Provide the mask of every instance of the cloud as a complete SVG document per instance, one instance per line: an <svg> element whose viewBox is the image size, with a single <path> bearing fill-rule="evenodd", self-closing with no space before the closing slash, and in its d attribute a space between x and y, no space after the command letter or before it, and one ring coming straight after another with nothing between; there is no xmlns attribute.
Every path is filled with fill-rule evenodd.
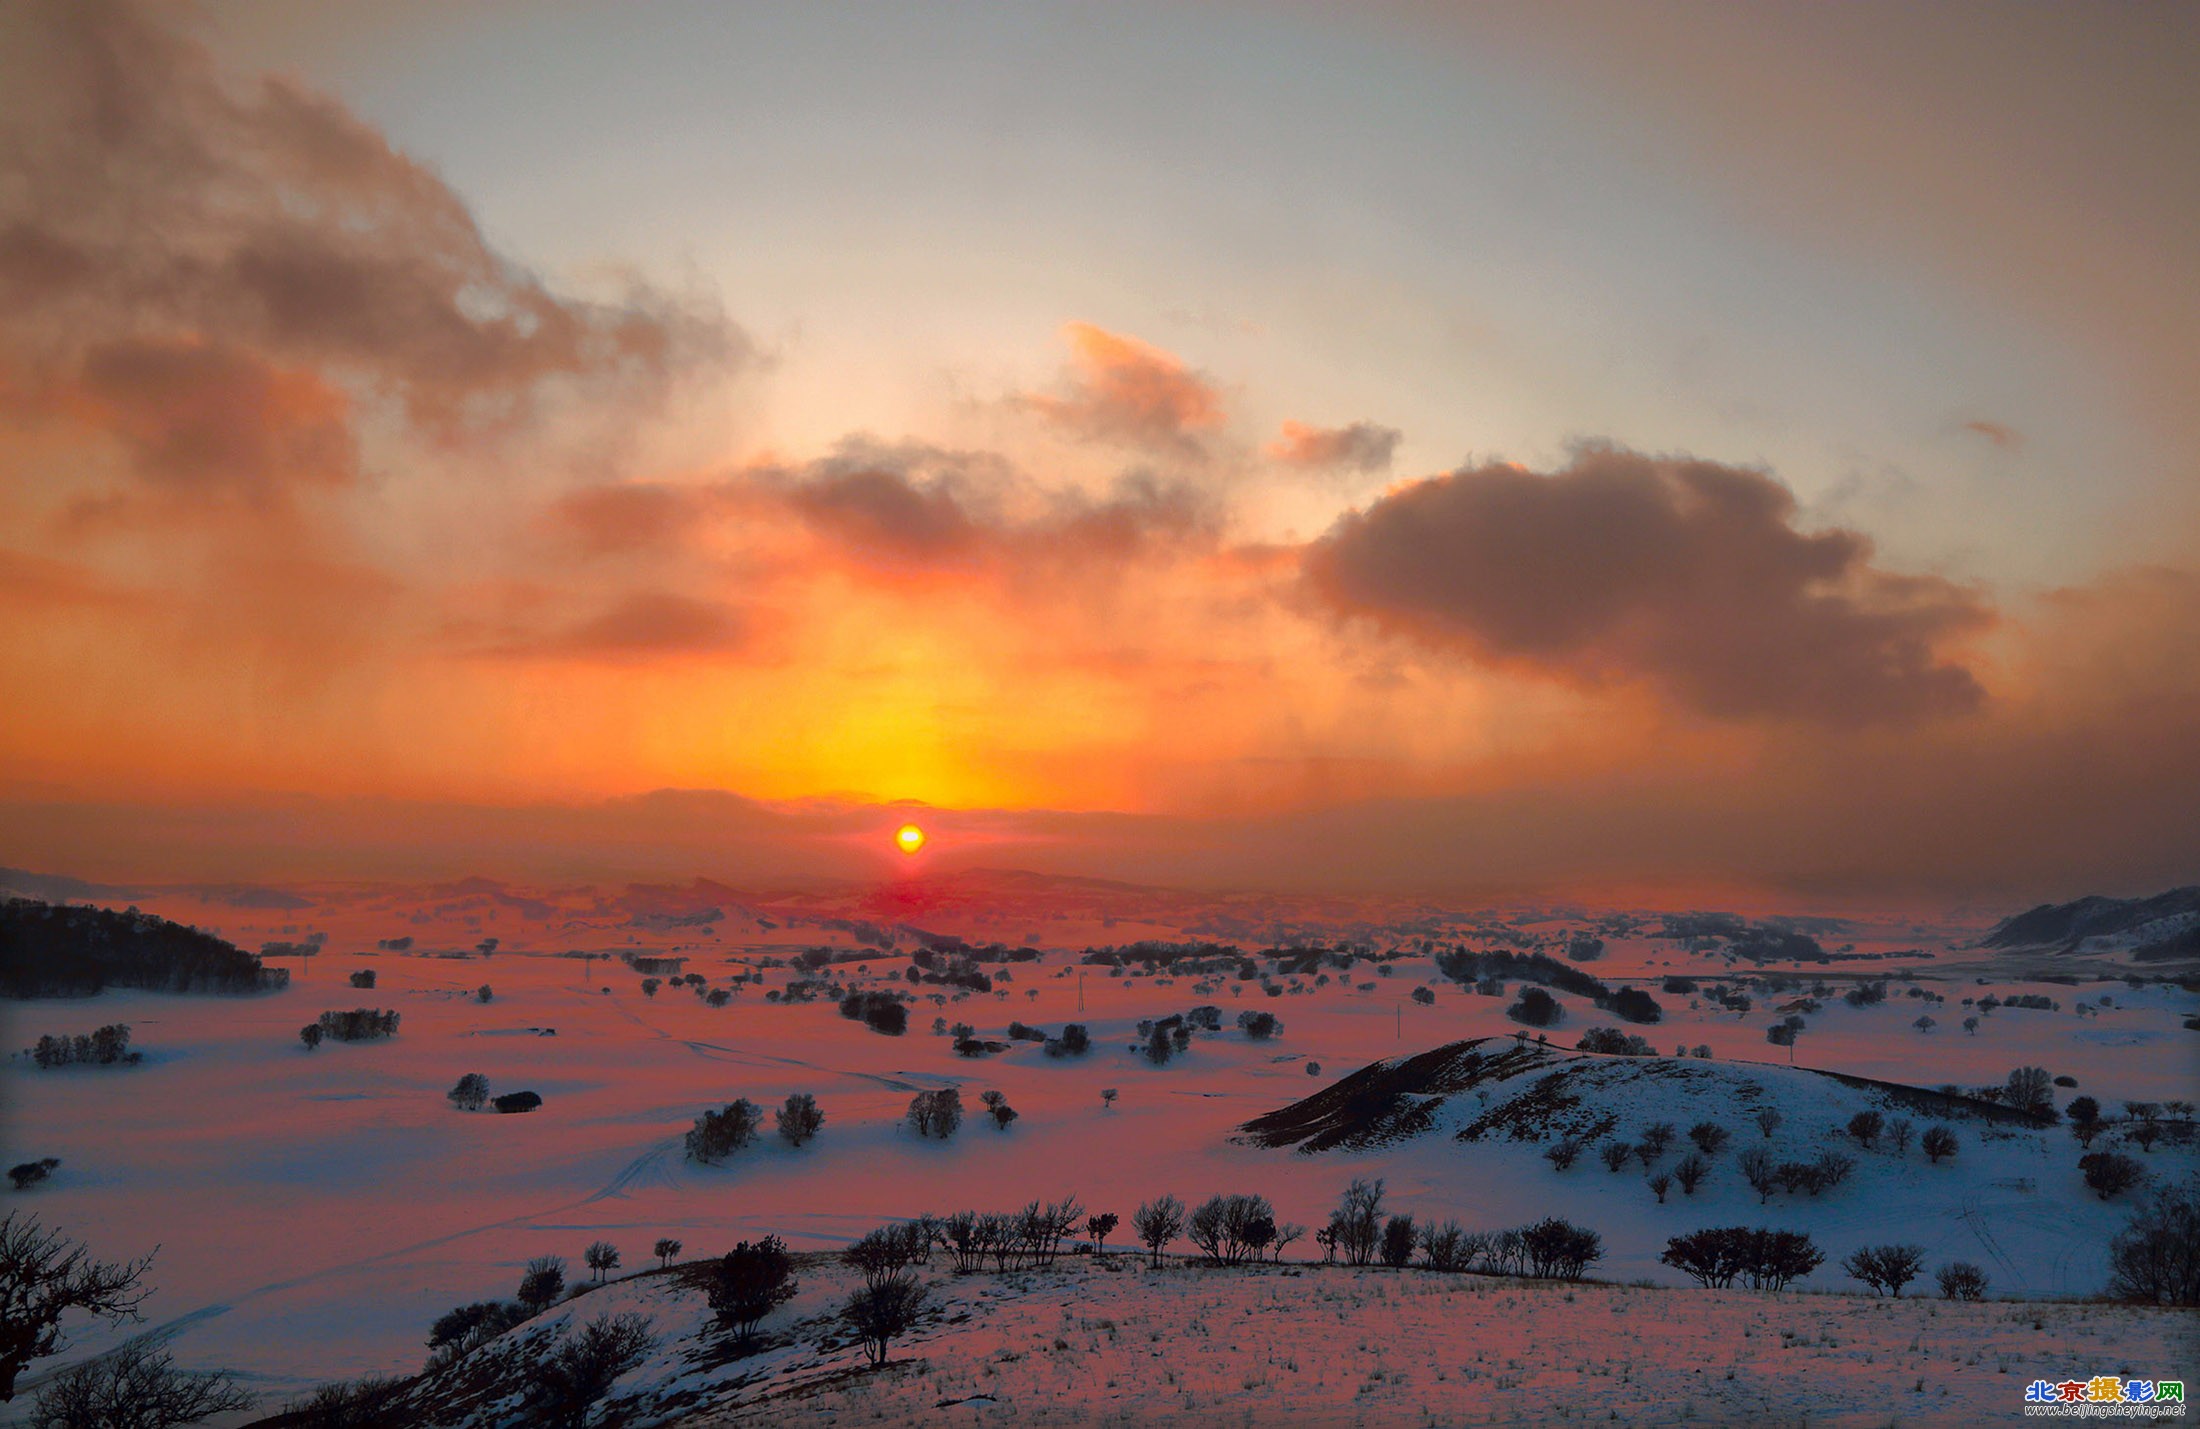
<svg viewBox="0 0 2200 1429"><path fill-rule="evenodd" d="M1962 423L1962 430L1982 438L1994 446L2004 450L2013 450L2022 447L2025 441L2022 433L2007 425L1989 420L1973 420Z"/></svg>
<svg viewBox="0 0 2200 1429"><path fill-rule="evenodd" d="M788 524L859 567L887 570L930 568L1007 571L1024 568L1102 567L1174 545L1212 546L1218 536L1223 513L1211 497L1189 484L1133 471L1096 493L1077 488L1043 488L995 454L852 436L823 458L801 463L762 463L699 481L614 484L580 489L555 500L546 513L546 524L568 547L586 555L663 557L739 547L767 557L776 553L777 527Z"/></svg>
<svg viewBox="0 0 2200 1429"><path fill-rule="evenodd" d="M287 476L315 483L344 475L353 461L339 386L390 397L413 426L440 439L523 417L558 389L648 403L685 371L746 359L747 340L709 306L636 285L612 302L563 295L487 244L463 201L441 180L335 101L280 77L233 79L165 12L110 0L33 0L0 20L0 299L10 316L0 340L0 388L61 399L89 394L61 415L112 431L150 482L264 491Z"/></svg>
<svg viewBox="0 0 2200 1429"><path fill-rule="evenodd" d="M932 562L952 559L973 546L979 529L951 490L940 484L919 484L906 473L885 467L864 467L851 470L823 472L786 492L788 504L814 527L858 555Z"/></svg>
<svg viewBox="0 0 2200 1429"><path fill-rule="evenodd" d="M347 398L309 369L280 369L246 350L195 339L131 339L99 344L86 351L75 387L79 406L130 450L136 469L150 481L181 492L230 492L267 500L289 482L343 486L356 476L358 454Z"/></svg>
<svg viewBox="0 0 2200 1429"><path fill-rule="evenodd" d="M666 591L640 591L616 597L606 608L576 620L530 629L509 629L477 648L480 654L524 659L572 659L619 663L727 653L740 648L747 640L747 623L728 605Z"/></svg>
<svg viewBox="0 0 2200 1429"><path fill-rule="evenodd" d="M1491 662L1519 663L1589 680L1636 677L1653 681L1691 709L1723 718L1768 716L1839 725L1906 722L1976 710L1985 696L1972 672L1941 654L1944 644L1989 625L1992 615L1972 594L1937 578L1895 575L1873 567L1869 539L1847 529L1808 534L1794 529L1795 499L1785 487L1759 471L1694 460L1657 458L1619 449L1590 448L1563 470L1544 475L1506 464L1464 469L1394 490L1362 512L1349 513L1304 553L1310 586L1334 609L1427 644Z"/></svg>
<svg viewBox="0 0 2200 1429"><path fill-rule="evenodd" d="M42 614L74 607L141 612L154 602L149 593L116 583L100 572L75 563L0 547L0 614L37 612Z"/></svg>
<svg viewBox="0 0 2200 1429"><path fill-rule="evenodd" d="M1170 353L1086 323L1069 323L1063 332L1072 349L1072 363L1058 395L1027 394L1020 400L1055 425L1082 439L1120 444L1183 457L1199 457L1201 436L1223 424L1224 414L1218 388Z"/></svg>
<svg viewBox="0 0 2200 1429"><path fill-rule="evenodd" d="M658 551L673 545L698 515L699 502L708 494L698 488L660 482L592 486L567 494L553 503L547 515L550 526L587 555Z"/></svg>
<svg viewBox="0 0 2200 1429"><path fill-rule="evenodd" d="M1364 421L1337 428L1319 428L1287 419L1283 424L1278 438L1264 449L1268 457L1283 465L1310 471L1337 471L1366 474L1388 470L1402 434L1391 428Z"/></svg>

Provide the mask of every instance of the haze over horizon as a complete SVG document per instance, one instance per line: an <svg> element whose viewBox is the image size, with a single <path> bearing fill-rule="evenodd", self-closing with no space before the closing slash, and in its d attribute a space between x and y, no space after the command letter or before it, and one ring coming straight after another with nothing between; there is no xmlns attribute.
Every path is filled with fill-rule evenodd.
<svg viewBox="0 0 2200 1429"><path fill-rule="evenodd" d="M0 864L106 881L514 874L824 880L998 866L1183 887L1472 896L1498 889L2011 905L2192 882L2200 860L2200 264L2200 23L2182 9L1474 7L746 8L98 4L11 6L0 37ZM931 838L913 861L890 843L906 816Z"/></svg>

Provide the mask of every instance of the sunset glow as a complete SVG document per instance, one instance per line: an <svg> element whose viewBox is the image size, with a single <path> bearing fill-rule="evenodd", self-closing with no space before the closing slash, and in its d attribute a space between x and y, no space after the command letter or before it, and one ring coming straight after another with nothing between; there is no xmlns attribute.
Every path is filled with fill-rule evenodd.
<svg viewBox="0 0 2200 1429"><path fill-rule="evenodd" d="M0 1305L0 1423L775 1426L2003 1423L2034 1413L2181 1411L2200 1250L2200 342L2200 5L1614 0L433 3L429 0L8 0L0 5L0 1027Z"/></svg>
<svg viewBox="0 0 2200 1429"><path fill-rule="evenodd" d="M556 8L477 17L243 6L183 13L109 4L16 6L5 23L7 167L0 394L0 785L5 858L120 876L479 865L421 838L437 828L513 870L682 868L708 847L761 874L857 874L842 820L912 800L987 830L943 855L1085 874L1406 890L1666 887L1962 898L2051 881L2147 886L2196 841L2200 444L2189 333L2200 325L2185 197L2117 166L2072 177L2080 130L2105 153L2149 154L2191 114L2143 15L2113 27L2031 12L1998 28L1922 11L1897 38L1839 8L1768 16L1749 58L1710 20L1651 24L1648 11L1147 9L992 26L976 13L866 15L853 40L822 11L678 6L651 20ZM2063 24L2084 40L2055 93L2098 100L2067 125L2031 101ZM521 74L598 66L542 125ZM1900 140L1841 101L1844 84L1907 97ZM664 794L717 798L724 828L660 819ZM1274 75L1319 76L1328 119L1295 108ZM1964 55L1962 75L1927 74L1924 53ZM128 71L128 104L82 79Z"/></svg>

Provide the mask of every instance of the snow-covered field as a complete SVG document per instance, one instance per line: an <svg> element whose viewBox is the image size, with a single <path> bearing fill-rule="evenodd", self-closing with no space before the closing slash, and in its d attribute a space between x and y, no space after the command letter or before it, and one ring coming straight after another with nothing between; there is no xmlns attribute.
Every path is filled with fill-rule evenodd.
<svg viewBox="0 0 2200 1429"><path fill-rule="evenodd" d="M2068 1075L2106 1107L2194 1095L2200 1000L2172 985L1979 979L1991 956L1891 935L1906 959L1801 970L1835 988L1790 1054L1764 1040L1782 995L1742 1016L1658 987L1669 972L1733 981L1753 972L1657 939L1619 940L1587 972L1651 989L1665 1017L1643 1031L1661 1051L1708 1045L1710 1081L1615 1083L1613 1137L1655 1120L1719 1120L1735 1134L1702 1189L1657 1203L1637 1167L1613 1175L1591 1155L1560 1174L1533 1141L1453 1139L1479 1104L1457 1097L1434 1133L1383 1146L1310 1155L1249 1145L1237 1129L1374 1060L1517 1030L1498 999L1442 980L1424 955L1331 977L1211 983L1077 966L1074 949L1148 929L1050 928L1042 962L1012 964L987 995L905 983L906 952L830 969L842 983L914 993L907 1035L882 1037L822 1002L768 1002L791 974L775 966L720 1008L671 986L646 997L628 967L549 954L566 946L680 953L712 983L823 938L808 927L723 947L676 925L615 943L548 908L506 917L495 956L438 957L483 935L479 914L408 917L411 951L369 951L397 928L383 905L344 922L147 905L258 947L262 938L334 929L285 991L244 999L111 991L95 998L3 1003L6 1047L126 1021L146 1059L137 1067L37 1070L24 1058L0 1063L0 1156L62 1158L52 1182L8 1199L114 1259L157 1250L143 1326L80 1329L70 1352L25 1379L150 1329L188 1366L230 1368L272 1408L320 1380L418 1369L429 1323L452 1304L509 1295L524 1261L609 1239L636 1270L660 1235L681 1239L691 1260L769 1232L800 1250L828 1250L893 1217L1072 1195L1122 1215L1159 1193L1261 1192L1283 1220L1318 1226L1353 1176L1384 1176L1392 1209L1491 1230L1558 1213L1604 1233L1603 1279L1681 1283L1655 1260L1667 1236L1711 1224L1769 1224L1811 1231L1830 1258L1804 1288L1856 1292L1836 1261L1859 1244L1897 1239L1986 1268L1996 1296L2077 1297L2101 1288L2106 1241L2130 1212L2085 1190L2068 1131L1956 1122L1962 1150L1946 1164L1847 1145L1839 1126L1871 1097L1806 1069L1922 1085L1998 1083L2021 1063ZM909 1367L842 1390L850 1418L896 1420L950 1381L979 1393L996 1347L1072 1324L1117 1324L1110 1355L1033 1351L1012 1377L1025 1419L1050 1395L1091 1394L1096 1412L1233 1414L1228 1399L1316 1387L1337 1422L1512 1421L1538 1392L1592 1418L1609 1406L1724 1423L1753 1413L1875 1420L2009 1412L2032 1366L2115 1372L2093 1349L2122 1346L2132 1375L2166 1369L2137 1353L2172 1332L2106 1309L2009 1307L1887 1306L1842 1297L1718 1295L1280 1271L1216 1280L1180 1275L1185 1294L1141 1310L1144 1277L1121 1266L1056 1292L1042 1279L949 1287L992 1307ZM686 1162L681 1138L698 1112L743 1096L769 1109L795 1091L815 1094L827 1117L820 1137L798 1150L767 1137L718 1168ZM1785 1111L1773 1149L1785 1159L1844 1146L1860 1163L1850 1182L1818 1199L1778 1195L1764 1208L1732 1167L1758 1103ZM1001 1041L1008 1021L1091 1027L1089 1055L1050 1059L1035 1042L973 1061L930 1030L935 1016ZM1131 1051L1139 1021L1213 1003L1225 1027L1160 1068ZM365 1006L403 1014L394 1040L303 1048L296 1033L323 1010ZM952 1142L921 1141L901 1121L914 1092L960 1085L971 1115ZM529 1115L458 1112L443 1096L460 1074L479 1071L497 1092L534 1089L545 1104ZM1144 1314L1171 1340L1208 1328L1175 1383L1125 1336ZM1940 996L1850 1008L1837 990L1899 967ZM1967 1035L1962 998L2044 994L2062 1011L1997 1008ZM1556 1048L1613 1018L1566 994ZM2132 1152L2159 1178L2194 1169L2190 1146ZM1280 1015L1282 1035L1256 1042L1230 1024L1249 1007ZM1000 1132L976 1110L979 1090L1001 1090L1021 1116ZM1720 1326L1718 1352L1678 1342L1678 1323ZM1376 1344L1383 1378L1325 1338ZM1284 1327L1297 1310L1339 1317L1348 1328ZM1222 1336L1218 1320L1251 1311L1260 1333ZM1308 1345L1297 1371L1278 1370L1273 1353ZM1533 1306L1534 1338L1508 1327Z"/></svg>
<svg viewBox="0 0 2200 1429"><path fill-rule="evenodd" d="M892 1347L889 1364L871 1371L831 1315L857 1279L834 1264L802 1266L802 1289L758 1348L729 1361L700 1295L656 1274L589 1293L515 1332L517 1340L547 1340L598 1314L646 1315L660 1339L649 1359L620 1378L600 1412L607 1422L706 1426L820 1424L1427 1426L1591 1422L1793 1425L1983 1424L2017 1416L2032 1379L2164 1377L2192 1364L2189 1313L2082 1304L1971 1304L1796 1293L1765 1294L1562 1283L1315 1265L1223 1270L1177 1262L1149 1271L1143 1254L1067 1258L1051 1270L953 1278L933 1269L924 1324ZM486 1422L511 1422L518 1398L491 1392L454 1400Z"/></svg>

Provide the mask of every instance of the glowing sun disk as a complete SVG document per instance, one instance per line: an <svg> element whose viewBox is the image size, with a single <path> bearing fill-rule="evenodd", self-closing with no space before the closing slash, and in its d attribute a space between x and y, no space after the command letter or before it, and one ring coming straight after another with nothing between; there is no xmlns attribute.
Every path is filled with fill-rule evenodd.
<svg viewBox="0 0 2200 1429"><path fill-rule="evenodd" d="M895 843L902 853L912 855L919 851L926 842L926 834L914 824L906 824L897 830L894 836Z"/></svg>

